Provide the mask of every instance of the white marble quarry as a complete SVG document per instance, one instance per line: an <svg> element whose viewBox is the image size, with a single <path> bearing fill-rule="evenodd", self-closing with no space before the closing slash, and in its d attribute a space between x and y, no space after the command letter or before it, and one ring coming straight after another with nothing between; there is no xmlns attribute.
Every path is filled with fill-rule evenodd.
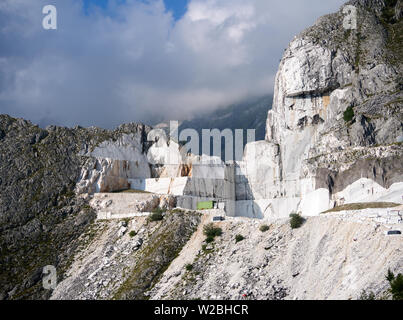
<svg viewBox="0 0 403 320"><path fill-rule="evenodd" d="M129 186L128 179L143 178L151 178L151 171L145 155L142 151L143 149L141 133L135 134L125 134L115 141L105 141L91 151L87 150L83 150L80 154L88 157L88 161L82 168L79 179L76 185L76 194L103 192L110 192L128 188Z"/></svg>
<svg viewBox="0 0 403 320"><path fill-rule="evenodd" d="M244 161L236 162L235 167L236 195L236 200L249 200L273 198L281 193L278 184L280 177L279 169L278 146L272 143L264 141L259 141L257 142L246 144L243 160Z"/></svg>
<svg viewBox="0 0 403 320"><path fill-rule="evenodd" d="M288 218L291 213L296 213L300 199L298 198L277 198L273 199L247 200L235 201L235 217L243 217L261 219L267 220L274 219Z"/></svg>
<svg viewBox="0 0 403 320"><path fill-rule="evenodd" d="M323 132L329 128L343 113L351 99L351 89L347 87L340 89L336 88L352 82L350 71L343 69L347 64L337 57L333 57L330 50L305 38L296 37L290 44L283 57L275 81L275 89L272 109L268 114L266 130L266 141L277 146L277 150L273 151L267 150L266 158L271 158L273 167L278 169L278 177L272 179L271 185L275 186L266 197L303 197L316 190L315 181L315 172L307 166L306 161L317 154L326 153L330 144L334 147L346 147L337 138L331 135L324 137ZM336 79L340 84L335 87L335 77L333 68L341 68L344 78ZM341 64L333 64L334 59L339 59ZM268 163L267 159L264 163Z"/></svg>
<svg viewBox="0 0 403 320"><path fill-rule="evenodd" d="M395 183L390 186L390 188L385 190L385 193L379 196L376 201L381 202L386 202L403 203L403 182L398 182L400 183Z"/></svg>
<svg viewBox="0 0 403 320"><path fill-rule="evenodd" d="M205 201L212 201L217 200L211 197L209 198L205 198L190 196L182 195L184 196L178 196L177 199L177 207L185 209L193 210L197 210L197 206L198 202Z"/></svg>
<svg viewBox="0 0 403 320"><path fill-rule="evenodd" d="M85 193L108 192L116 191L129 188L129 184L128 179L131 179L141 177L149 177L151 173L149 169L140 164L136 161L120 160L116 160L108 158L95 158L91 164L82 168L79 179L76 185L76 191L78 194Z"/></svg>
<svg viewBox="0 0 403 320"><path fill-rule="evenodd" d="M233 193L231 187L232 184L225 180L217 179L206 179L190 178L186 187L184 191L184 195L187 195L199 197L212 197L218 199L233 199Z"/></svg>
<svg viewBox="0 0 403 320"><path fill-rule="evenodd" d="M208 201L218 201L221 205L224 204L223 208L219 209L215 209L221 212L224 211L226 216L236 216L235 210L236 204L237 203L233 200L224 200L211 197L201 197L189 196L185 195L183 196L178 196L176 200L177 200L177 207L180 208L192 210L197 210L197 205L199 202ZM203 212L209 212L212 210L203 210Z"/></svg>
<svg viewBox="0 0 403 320"><path fill-rule="evenodd" d="M297 210L297 212L303 216L316 216L325 211L331 208L333 203L330 199L330 194L328 189L321 188L314 191L306 195L302 198Z"/></svg>
<svg viewBox="0 0 403 320"><path fill-rule="evenodd" d="M105 159L127 161L134 163L136 168L136 172L135 176L140 177L150 177L150 169L145 155L142 151L143 147L141 140L141 135L125 134L120 138L116 141L106 141L102 143L91 152L90 151L90 156L94 157L98 159Z"/></svg>
<svg viewBox="0 0 403 320"><path fill-rule="evenodd" d="M129 179L130 187L132 189L139 190L159 194L182 195L192 196L201 198L210 197L216 199L220 199L235 200L235 183L230 180L222 179L205 179L189 177L178 177L176 178L161 178L139 179Z"/></svg>
<svg viewBox="0 0 403 320"><path fill-rule="evenodd" d="M140 190L152 193L161 194L179 195L183 195L186 187L188 183L189 179L188 177L177 177L175 178L160 178L138 179L129 179L130 188L136 190Z"/></svg>
<svg viewBox="0 0 403 320"><path fill-rule="evenodd" d="M347 220L361 223L368 222L372 222L377 224L381 224L385 225L394 226L398 225L399 227L403 226L403 211L400 205L400 208L387 208L371 209L354 210L326 213L323 215L337 217L343 220Z"/></svg>
<svg viewBox="0 0 403 320"><path fill-rule="evenodd" d="M147 159L150 164L155 165L162 165L167 166L171 170L175 171L174 167L178 168L183 162L183 157L180 152L180 148L178 144L174 141L170 140L168 141L166 137L161 136L149 149L147 153Z"/></svg>
<svg viewBox="0 0 403 320"><path fill-rule="evenodd" d="M282 69L281 80L283 82L284 90L287 96L296 96L308 92L316 92L326 89L329 85L332 78L332 66L331 59L332 55L331 51L319 45L315 45L308 41L303 39L297 39L290 44L290 45L286 55L284 57L284 64ZM312 75L309 77L305 76L308 74Z"/></svg>
<svg viewBox="0 0 403 320"><path fill-rule="evenodd" d="M337 204L359 203L362 202L388 202L403 203L403 182L393 184L389 189L383 187L374 181L370 179L362 178L347 187L342 191L335 194L334 199Z"/></svg>

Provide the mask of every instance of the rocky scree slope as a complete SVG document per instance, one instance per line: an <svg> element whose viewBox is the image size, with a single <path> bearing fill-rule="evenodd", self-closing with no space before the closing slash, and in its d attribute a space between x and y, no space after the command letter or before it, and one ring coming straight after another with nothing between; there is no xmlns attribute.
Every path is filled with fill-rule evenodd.
<svg viewBox="0 0 403 320"><path fill-rule="evenodd" d="M0 299L47 299L51 293L42 289L42 268L47 265L54 265L58 271L58 280L62 280L64 272L70 264L78 244L77 239L85 231L95 218L95 214L88 204L88 199L76 196L74 191L83 167L90 162L94 163L93 158L87 153L106 140L116 141L124 135L134 135L142 137L143 142L150 127L134 124L123 125L113 131L109 131L97 128L86 129L78 127L74 129L50 126L44 130L27 121L10 117L6 115L0 115ZM147 148L145 141L143 147Z"/></svg>
<svg viewBox="0 0 403 320"><path fill-rule="evenodd" d="M379 298L385 296L388 286L385 276L389 267L394 272L402 272L403 261L401 237L385 237L383 227L369 222L354 222L334 217L311 217L298 229L291 229L288 220L280 221L271 224L269 230L264 232L260 231L261 223L255 220L233 220L217 223L224 233L209 244L203 242L196 248L191 248L180 253L178 260L183 256L195 256L189 267L182 266L169 268L155 287L146 294L152 299L258 299L262 300L345 299L359 299L363 291L372 292ZM245 238L237 243L235 235L241 235Z"/></svg>
<svg viewBox="0 0 403 320"><path fill-rule="evenodd" d="M202 228L212 220L210 216L176 210L165 215L161 222L148 222L146 217L138 217L127 220L98 221L80 238L81 244L77 251L66 278L54 291L51 299L145 299L160 300L183 299L187 300L198 299L258 299L262 300L327 299L359 299L364 290L367 294L373 292L377 298L384 298L389 286L385 278L388 268L395 273L402 272L403 261L401 236L385 236L386 227L369 220L355 221L336 215L326 215L308 218L300 228L292 230L288 219L278 220L270 224L268 230L261 231L262 222L246 218L230 219L214 224L222 229L222 235L216 237L212 243L207 243ZM235 241L240 234L244 240Z"/></svg>
<svg viewBox="0 0 403 320"><path fill-rule="evenodd" d="M188 241L200 222L200 214L193 212L185 212L178 210L165 213L161 221L151 222L145 217L122 220L97 221L91 226L91 230L80 237L81 244L76 253L71 267L67 273L67 278L61 282L53 293L51 299L148 299L145 293L156 284L169 265L178 255L182 248Z"/></svg>

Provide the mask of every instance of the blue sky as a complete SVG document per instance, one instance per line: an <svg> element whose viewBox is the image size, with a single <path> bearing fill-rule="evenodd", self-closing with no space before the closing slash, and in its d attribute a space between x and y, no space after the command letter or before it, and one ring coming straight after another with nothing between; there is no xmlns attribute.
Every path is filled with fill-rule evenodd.
<svg viewBox="0 0 403 320"><path fill-rule="evenodd" d="M113 127L125 122L140 121L151 123L164 120L184 120L200 114L254 97L273 93L275 76L282 55L290 40L322 15L338 10L345 0L309 0L309 5L300 0L163 0L143 0L0 0L0 113L28 119L43 126L50 124ZM42 7L53 3L57 8L57 30L44 30L42 26Z"/></svg>
<svg viewBox="0 0 403 320"><path fill-rule="evenodd" d="M190 0L164 0L165 6L167 10L167 11L171 11L175 20L179 20L186 12L187 5L189 1ZM83 0L84 4L84 10L86 14L89 14L92 6L97 6L101 8L106 9L107 8L108 0ZM125 0L119 0L124 4ZM143 2L147 2L147 0L142 0Z"/></svg>

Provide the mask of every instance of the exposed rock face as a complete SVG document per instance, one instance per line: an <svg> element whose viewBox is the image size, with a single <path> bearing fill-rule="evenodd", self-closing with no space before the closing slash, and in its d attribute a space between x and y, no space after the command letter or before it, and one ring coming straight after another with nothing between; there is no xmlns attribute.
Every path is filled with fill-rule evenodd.
<svg viewBox="0 0 403 320"><path fill-rule="evenodd" d="M132 128L132 132L123 134L115 140L107 140L98 145L92 150L85 149L80 154L89 158L82 168L79 180L76 187L76 191L79 195L83 193L110 192L128 189L130 186L129 179L142 178L151 178L151 170L146 155L149 145L147 141L147 134L150 129L140 125Z"/></svg>
<svg viewBox="0 0 403 320"><path fill-rule="evenodd" d="M91 164L93 170L86 177L101 175L105 166L97 167L97 163L107 163L111 171L139 172L135 169L128 169L124 161L116 162L105 160L91 156L91 150L97 151L104 146L103 140L122 141L126 135L137 137L137 147L140 151L134 154L141 157L141 151L148 148L143 138L149 128L142 125L131 124L121 126L113 132L96 128L83 129L78 127L73 129L50 126L44 130L22 119L15 119L5 115L0 115L0 268L0 295L1 299L44 298L49 297L49 291L42 290L42 268L47 265L53 265L57 268L59 280L63 277L63 273L76 249L78 237L84 232L95 217L95 213L89 206L86 197L75 196L76 183L83 178L81 170ZM121 188L124 182L95 179L92 183L88 183L89 190L98 188ZM144 163L139 163L144 169Z"/></svg>
<svg viewBox="0 0 403 320"><path fill-rule="evenodd" d="M258 200L278 197L287 199L302 198L320 188L329 189L330 196L362 177L370 178L387 188L393 183L403 181L402 155L403 151L400 138L403 132L402 83L402 59L400 50L402 21L400 15L401 1L364 1L356 0L345 4L357 7L357 30L346 30L343 26L344 17L343 6L339 12L320 18L315 25L294 38L285 52L276 77L273 107L269 112L267 121L266 142L248 145L257 156L250 156L246 150L244 166L255 171L254 178L249 178L250 194L239 189L237 195L241 200L246 199ZM397 12L394 17L390 17L389 11ZM328 207L333 203L328 200ZM296 205L294 211L300 210Z"/></svg>
<svg viewBox="0 0 403 320"><path fill-rule="evenodd" d="M134 124L124 125L114 130L49 127L43 130L26 121L0 115L0 299L49 298L50 293L41 289L42 266L54 264L62 281L66 270L69 277L60 283L53 295L54 299L139 298L241 298L246 291L246 297L259 299L310 298L356 298L360 290L369 286L379 294L385 289L384 276L387 267L401 271L401 238L384 238L379 225L326 217L311 217L300 230L294 231L280 221L266 234L257 233L258 222L233 221L221 224L225 232L220 240L200 251L201 239L188 241L200 220L199 213L174 210L157 223L148 223L142 215L127 221L93 222L95 213L89 204L93 193L116 191L145 185L155 192L183 196L177 197L148 195L140 201L127 200L127 194L114 194L108 199L94 199L90 204L108 218L108 208L123 217L132 211L143 213L158 208L171 209L175 206L193 207L201 198L218 199L232 204L231 212L256 218L282 218L294 211L315 215L336 204L365 198L356 196L364 191L384 201L401 196L403 176L402 145L403 135L401 57L402 1L355 0L348 3L357 7L357 30L343 29L344 11L324 17L293 40L284 54L276 79L273 109L268 114L266 140L248 144L241 163L197 166L192 155L185 159L177 142L167 140L147 142L150 127ZM200 274L184 273L185 258L178 252L186 244L185 253L192 253L194 269ZM233 240L236 233L244 234L246 241L235 245ZM171 265L182 269L164 271ZM137 231L132 240L129 231Z"/></svg>
<svg viewBox="0 0 403 320"><path fill-rule="evenodd" d="M147 298L144 294L157 283L160 277L171 262L177 255L193 233L200 221L200 215L196 213L186 213L177 211L173 213L166 213L163 220L158 222L148 222L146 218L135 218L128 222L110 221L103 221L97 222L92 226L94 235L91 239L90 233L82 235L80 240L83 245L77 253L69 273L69 277L58 285L51 298L52 299L143 299ZM130 236L129 230L137 232L135 236Z"/></svg>
<svg viewBox="0 0 403 320"><path fill-rule="evenodd" d="M154 285L146 290L145 296L153 300L190 299L260 299L264 300L323 299L358 299L363 290L372 291L380 298L387 291L388 284L385 278L388 268L400 273L403 262L401 237L385 236L385 226L370 219L354 219L355 213L347 219L344 215L333 215L309 218L300 229L291 229L288 222L279 220L271 225L268 231L261 233L259 220L229 220L216 224L223 229L223 234L212 243L208 244L204 241L203 226L211 221L207 215L203 217L198 229ZM103 298L109 287L99 286L95 291ZM65 281L71 285L73 281L85 283L86 279L80 276ZM98 279L107 276L109 268L99 273ZM244 240L240 242L234 241L237 234L244 236ZM84 289L82 294L76 296L81 298L90 293L89 289ZM56 292L73 292L60 286ZM84 269L86 275L90 273L88 269ZM98 283L92 279L91 283Z"/></svg>

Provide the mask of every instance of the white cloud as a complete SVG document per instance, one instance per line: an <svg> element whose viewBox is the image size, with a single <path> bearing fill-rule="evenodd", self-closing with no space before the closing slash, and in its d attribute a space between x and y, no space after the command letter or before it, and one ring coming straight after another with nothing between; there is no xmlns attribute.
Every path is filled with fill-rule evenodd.
<svg viewBox="0 0 403 320"><path fill-rule="evenodd" d="M0 112L28 118L36 122L52 122L68 125L97 125L109 127L128 121L149 120L156 117L167 119L189 117L201 110L209 110L235 102L248 96L272 93L273 80L283 50L294 35L313 23L320 15L337 10L343 1L339 0L326 1L314 0L307 1L293 0L278 1L270 0L192 0L189 4L187 13L175 23L171 14L166 11L162 0L145 3L133 0L127 0L125 5L118 6L113 0L108 15L99 12L86 17L82 13L80 0L55 0L59 15L57 32L41 30L42 8L49 1L41 0L2 0L0 7Z"/></svg>

